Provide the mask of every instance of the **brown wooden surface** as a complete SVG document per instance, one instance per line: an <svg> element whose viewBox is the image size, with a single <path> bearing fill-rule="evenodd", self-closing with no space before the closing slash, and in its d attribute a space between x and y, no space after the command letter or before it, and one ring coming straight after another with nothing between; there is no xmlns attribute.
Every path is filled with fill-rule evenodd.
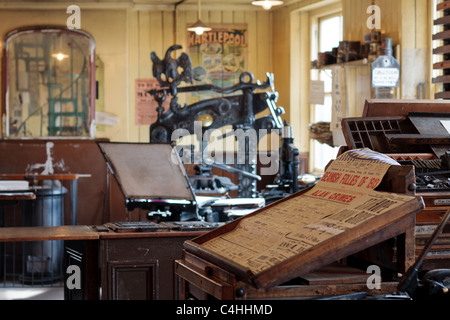
<svg viewBox="0 0 450 320"><path fill-rule="evenodd" d="M439 18L435 20L434 20L433 24L435 25L450 24L450 16L444 16Z"/></svg>
<svg viewBox="0 0 450 320"><path fill-rule="evenodd" d="M115 238L100 238L102 299L113 300L152 300L157 299L170 300L175 299L176 295L175 273L174 268L174 261L182 257L182 248L185 241L193 237L188 233L179 232L177 233L165 233L166 237L155 237L153 232L149 237L131 238L124 238L120 235Z"/></svg>
<svg viewBox="0 0 450 320"><path fill-rule="evenodd" d="M442 61L440 62L434 63L433 65L433 69L446 69L450 68L450 61Z"/></svg>
<svg viewBox="0 0 450 320"><path fill-rule="evenodd" d="M112 231L106 232L97 232L93 226L74 226L68 225L66 226L61 226L43 227L39 226L35 227L12 227L0 228L0 242L29 241L58 240L83 240L106 239L121 239L144 238L161 238L184 237L197 237L207 232L205 231L179 231L157 232L120 232L120 233Z"/></svg>
<svg viewBox="0 0 450 320"><path fill-rule="evenodd" d="M12 193L8 192L1 192L0 195L0 201L19 200L33 200L37 197L36 196L33 192L17 192ZM2 204L3 203L0 203L0 207Z"/></svg>
<svg viewBox="0 0 450 320"><path fill-rule="evenodd" d="M287 299L291 298L293 299L305 297L305 298L318 297L335 296L351 294L351 293L364 292L377 295L390 294L396 291L399 282L381 282L381 288L376 290L369 290L366 283L362 284L333 284L313 285L291 286L278 286L262 290L249 287L246 287L244 299Z"/></svg>
<svg viewBox="0 0 450 320"><path fill-rule="evenodd" d="M200 288L203 294L207 294L216 298L220 300L230 300L234 298L234 289L233 285L213 276L205 276L202 271L197 269L194 265L178 260L175 265L175 271L177 275L188 281L190 285Z"/></svg>
<svg viewBox="0 0 450 320"><path fill-rule="evenodd" d="M348 231L331 238L317 245L313 248L288 259L257 274L253 274L246 268L202 247L201 244L215 237L226 233L235 228L240 219L236 220L207 234L198 237L185 243L186 250L215 264L235 274L243 281L254 284L259 288L266 288L278 285L306 273L316 270L321 267L397 236L406 233L406 237L403 261L404 265L400 269L404 271L414 263L414 236L415 214L424 208L421 199L413 199L400 208L386 212L382 215L363 223ZM271 205L269 205L241 219L245 219L252 215L259 214L265 210L270 210ZM299 194L286 198L280 201L288 201Z"/></svg>
<svg viewBox="0 0 450 320"><path fill-rule="evenodd" d="M440 92L435 93L435 99L450 99L450 92L444 91Z"/></svg>
<svg viewBox="0 0 450 320"><path fill-rule="evenodd" d="M437 7L436 7L438 11L445 10L449 8L450 8L450 1L446 0L445 1L441 1L443 2L437 4Z"/></svg>
<svg viewBox="0 0 450 320"><path fill-rule="evenodd" d="M446 39L450 38L450 30L445 30L447 31L440 32L436 34L435 33L432 37L433 40L439 40Z"/></svg>
<svg viewBox="0 0 450 320"><path fill-rule="evenodd" d="M385 99L373 100L366 100L363 112L362 117L378 117L405 116L412 112L419 112L442 113L450 112L450 102L439 100L411 100Z"/></svg>
<svg viewBox="0 0 450 320"><path fill-rule="evenodd" d="M158 238L179 237L197 237L207 232L205 231L178 231L156 232L115 232L112 231L108 232L99 232L99 239L121 239L144 238Z"/></svg>
<svg viewBox="0 0 450 320"><path fill-rule="evenodd" d="M15 174L0 174L0 180L35 180L39 181L46 180L76 180L85 175L75 174L21 174L17 173Z"/></svg>
<svg viewBox="0 0 450 320"><path fill-rule="evenodd" d="M92 228L88 226L57 226L55 227L12 227L0 228L0 242L29 241L61 240L92 240L99 239L99 234Z"/></svg>
<svg viewBox="0 0 450 320"><path fill-rule="evenodd" d="M412 145L410 144L417 145L439 145L448 144L450 140L450 135L433 135L429 134L429 135L423 134L425 135L417 134L418 135L412 134L386 134L386 137L389 143L396 144L402 143Z"/></svg>
<svg viewBox="0 0 450 320"><path fill-rule="evenodd" d="M446 75L442 75L444 76L438 76L432 79L432 83L436 84L443 83L450 83L450 76ZM442 53L450 53L450 45L445 47L445 52ZM443 48L442 52L444 50Z"/></svg>
<svg viewBox="0 0 450 320"><path fill-rule="evenodd" d="M296 299L304 297L307 298L323 296L332 296L349 294L357 292L366 292L369 294L388 294L396 291L398 283L394 281L388 282L381 282L381 289L372 290L368 289L366 281L369 275L365 273L365 280L357 283L342 283L343 278L339 279L339 275L333 274L335 282L331 278L327 283L313 284L303 284L297 281L287 283L273 287L257 288L246 282L238 281L233 273L221 268L216 265L189 253L185 251L182 260L175 260L175 272L177 277L178 293L177 298L183 300L193 298L203 300L213 298L226 300L245 299ZM359 280L363 280L362 273Z"/></svg>
<svg viewBox="0 0 450 320"><path fill-rule="evenodd" d="M322 267L312 272L301 276L300 278L303 283L310 285L320 285L334 283L332 284L345 283L366 283L368 277L367 273L359 269L354 268L338 263L334 263L329 265Z"/></svg>
<svg viewBox="0 0 450 320"><path fill-rule="evenodd" d="M47 160L47 143L53 143L52 154L54 174L73 175L89 175L78 180L77 210L77 225L97 225L111 221L105 207L105 200L107 188L106 173L106 163L97 144L98 141L106 142L106 139L9 139L0 141L0 174L19 174L40 175L44 169L38 165L45 164ZM70 196L68 193L65 197L65 211L70 213ZM125 221L126 215L122 213L113 217L119 221ZM61 182L66 188L70 189L70 180ZM110 194L113 199L118 194ZM68 216L65 224L70 224ZM56 164L64 164L62 166Z"/></svg>

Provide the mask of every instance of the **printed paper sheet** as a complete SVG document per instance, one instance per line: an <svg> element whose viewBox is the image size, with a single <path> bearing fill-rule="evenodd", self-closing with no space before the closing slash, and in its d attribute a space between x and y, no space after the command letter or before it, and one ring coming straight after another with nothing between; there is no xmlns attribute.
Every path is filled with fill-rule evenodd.
<svg viewBox="0 0 450 320"><path fill-rule="evenodd" d="M202 246L247 268L255 274L298 254L328 239L386 212L411 200L411 197L374 191L391 165L398 164L386 156L367 149L350 150L332 162L322 178L310 191L300 196L282 202L253 216L243 219L235 229L218 237L205 242Z"/></svg>

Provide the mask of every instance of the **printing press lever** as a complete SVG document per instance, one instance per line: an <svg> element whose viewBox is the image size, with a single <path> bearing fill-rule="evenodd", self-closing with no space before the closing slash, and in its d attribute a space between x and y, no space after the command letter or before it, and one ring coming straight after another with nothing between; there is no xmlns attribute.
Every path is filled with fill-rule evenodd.
<svg viewBox="0 0 450 320"><path fill-rule="evenodd" d="M399 283L397 289L398 293L406 293L414 300L421 300L440 299L445 298L449 300L450 296L448 293L450 285L450 269L438 269L429 271L423 276L422 280L419 280L419 270L424 261L425 258L436 240L443 230L450 218L450 209L449 209L438 226L429 239L419 257L416 261L414 265L410 267Z"/></svg>

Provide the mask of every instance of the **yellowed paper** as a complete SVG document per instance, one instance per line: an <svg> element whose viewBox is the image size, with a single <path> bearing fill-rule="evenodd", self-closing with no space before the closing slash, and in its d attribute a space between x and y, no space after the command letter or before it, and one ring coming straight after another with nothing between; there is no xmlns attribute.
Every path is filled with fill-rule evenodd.
<svg viewBox="0 0 450 320"><path fill-rule="evenodd" d="M367 149L349 151L331 163L323 177L310 191L300 196L290 199L250 217L241 220L238 226L232 231L205 242L202 246L247 268L254 273L260 272L339 234L405 203L411 201L411 197L374 191L391 165L397 164L393 160Z"/></svg>

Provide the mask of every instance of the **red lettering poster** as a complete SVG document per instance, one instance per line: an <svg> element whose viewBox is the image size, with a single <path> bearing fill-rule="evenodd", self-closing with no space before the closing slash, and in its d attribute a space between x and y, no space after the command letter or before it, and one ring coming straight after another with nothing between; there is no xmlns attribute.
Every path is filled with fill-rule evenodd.
<svg viewBox="0 0 450 320"><path fill-rule="evenodd" d="M161 88L157 80L158 79L136 79L135 84L135 125L150 125L157 121L157 110L158 104L154 97L148 91ZM170 97L168 96L162 105L166 111L170 104Z"/></svg>

